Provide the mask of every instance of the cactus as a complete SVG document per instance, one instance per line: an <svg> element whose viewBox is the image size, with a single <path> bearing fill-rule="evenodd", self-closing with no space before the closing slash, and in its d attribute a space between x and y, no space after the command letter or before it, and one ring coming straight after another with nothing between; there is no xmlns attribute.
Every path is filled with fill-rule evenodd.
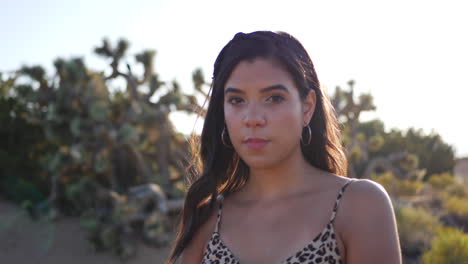
<svg viewBox="0 0 468 264"><path fill-rule="evenodd" d="M135 55L135 62L144 68L142 76L134 75L131 64L121 65L128 56L129 42L120 39L115 47L107 40L103 40L102 44L95 48L95 54L110 62L110 71L97 72L89 69L82 58L61 59L54 60L55 76L50 78L41 66L25 66L15 72L0 76L0 100L7 101L13 98L24 109L17 118L40 129L43 136L40 140L40 154L36 157L42 169L41 173L32 177L35 185L48 185L46 192L48 209L81 216L84 224L104 248L110 247L124 255L133 255L131 239L137 232L130 227L138 222L142 227L141 237L150 243L159 244L166 242L168 204L165 200L179 198L184 193L173 186L179 186L189 155L187 141L174 128L168 116L174 110L190 113L203 113L195 98L196 93L201 93L205 83L201 70L194 71L194 94L185 94L177 82L163 82L154 71L155 51L144 51ZM148 203L135 198L144 193L158 194L156 204L161 205L143 214L140 206ZM123 81L127 85L125 90L116 89L115 84ZM107 208L100 206L105 201L111 201L114 206ZM135 186L151 187L152 192ZM31 152L37 153L38 147L32 146ZM180 202L170 202L179 206Z"/></svg>

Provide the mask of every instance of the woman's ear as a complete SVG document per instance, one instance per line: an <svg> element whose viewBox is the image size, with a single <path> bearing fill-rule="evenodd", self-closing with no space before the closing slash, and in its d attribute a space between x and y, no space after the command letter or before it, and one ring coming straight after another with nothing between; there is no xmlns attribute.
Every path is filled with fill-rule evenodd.
<svg viewBox="0 0 468 264"><path fill-rule="evenodd" d="M316 102L316 94L314 90L311 90L308 94L303 102L303 112L304 124L309 124L315 110Z"/></svg>

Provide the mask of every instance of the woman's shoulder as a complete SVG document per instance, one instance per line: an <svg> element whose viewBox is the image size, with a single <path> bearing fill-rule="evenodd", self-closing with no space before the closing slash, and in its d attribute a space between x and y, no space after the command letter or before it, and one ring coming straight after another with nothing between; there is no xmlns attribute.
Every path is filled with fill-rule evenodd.
<svg viewBox="0 0 468 264"><path fill-rule="evenodd" d="M378 228L385 224L393 224L394 220L394 215L392 201L384 187L380 184L374 181L367 179L350 179L342 200L339 211L340 216L338 217L337 221L341 222L341 226L345 227L346 232L350 234L362 231L364 229L368 230Z"/></svg>
<svg viewBox="0 0 468 264"><path fill-rule="evenodd" d="M395 217L392 202L384 187L378 183L367 179L352 180L343 195L343 200L338 211L338 215L335 223L341 239L344 243L347 253L347 259L349 263L372 263L373 260L382 259L381 256L386 256L388 263L398 263L399 253L399 244Z"/></svg>
<svg viewBox="0 0 468 264"><path fill-rule="evenodd" d="M364 215L364 216L379 212L383 205L388 209L392 209L391 199L383 186L377 182L367 179L346 178L341 185L342 185L342 200L340 206L340 214L345 215L347 219L355 218L354 216Z"/></svg>
<svg viewBox="0 0 468 264"><path fill-rule="evenodd" d="M374 181L367 179L349 179L347 182L349 186L347 186L346 194L349 201L349 206L366 206L377 205L383 202L390 202L390 198L387 192L384 187L380 184Z"/></svg>

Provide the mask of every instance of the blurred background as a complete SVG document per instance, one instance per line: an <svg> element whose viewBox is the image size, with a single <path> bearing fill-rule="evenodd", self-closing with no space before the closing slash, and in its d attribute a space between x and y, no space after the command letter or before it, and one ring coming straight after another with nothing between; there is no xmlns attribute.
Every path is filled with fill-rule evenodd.
<svg viewBox="0 0 468 264"><path fill-rule="evenodd" d="M221 49L236 33L260 30L286 31L300 40L312 57L321 83L332 100L343 128L343 141L350 162L349 177L372 179L382 184L393 199L405 263L468 263L468 140L467 103L468 38L465 33L468 24L467 5L464 1L274 1L68 1L1 1L0 56L0 254L2 263L114 263L121 261L132 263L163 263L174 235L174 226L186 187L183 174L190 157L187 139L200 133L203 120L203 103L209 88L214 60Z"/></svg>

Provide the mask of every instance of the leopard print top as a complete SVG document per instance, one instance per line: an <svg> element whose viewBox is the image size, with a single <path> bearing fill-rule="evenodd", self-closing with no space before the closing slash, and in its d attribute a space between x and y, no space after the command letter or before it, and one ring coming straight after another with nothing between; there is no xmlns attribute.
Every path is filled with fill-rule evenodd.
<svg viewBox="0 0 468 264"><path fill-rule="evenodd" d="M284 260L281 264L298 264L303 263L314 264L318 263L339 264L343 264L343 260L341 259L333 224L340 201L346 188L352 181L349 181L341 188L336 199L330 220L323 230L309 243L293 255ZM222 207L222 196L220 202L215 230L212 235L205 250L201 264L240 264L240 261L235 257L227 246L223 242L218 231L221 217Z"/></svg>

